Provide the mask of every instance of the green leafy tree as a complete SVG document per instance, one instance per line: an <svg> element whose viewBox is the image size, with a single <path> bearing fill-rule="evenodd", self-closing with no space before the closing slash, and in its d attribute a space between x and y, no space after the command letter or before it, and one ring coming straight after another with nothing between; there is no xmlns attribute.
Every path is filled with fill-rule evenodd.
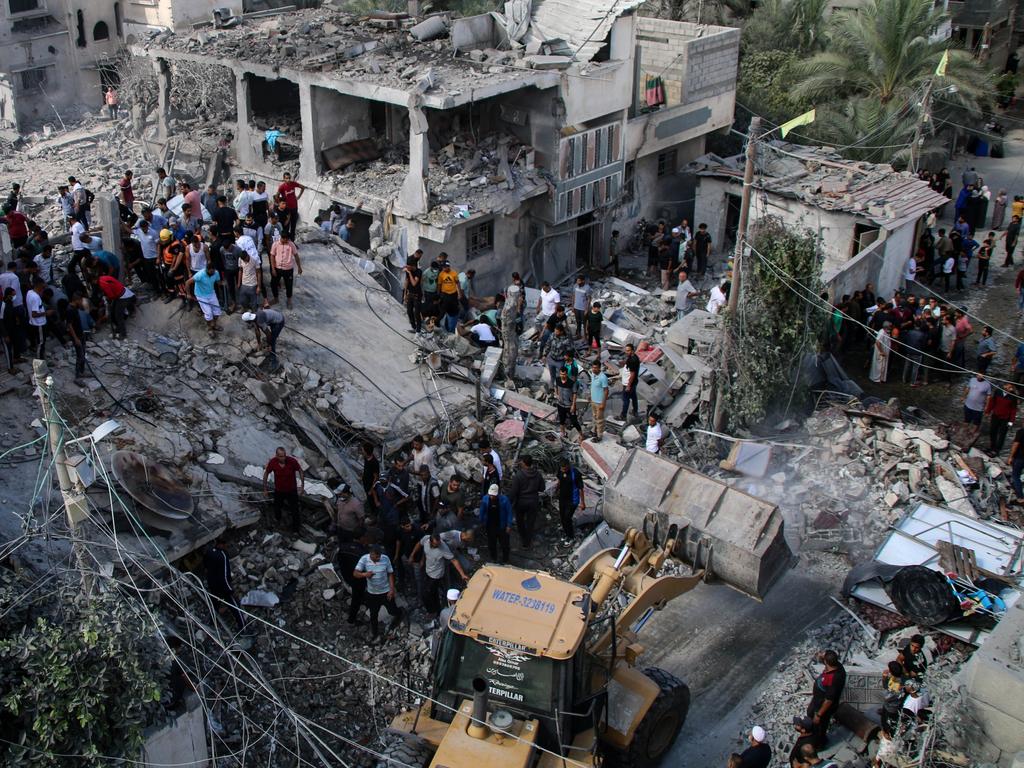
<svg viewBox="0 0 1024 768"><path fill-rule="evenodd" d="M42 617L15 630L7 624L0 648L0 762L6 766L110 766L110 756L137 759L143 740L143 729L161 716L161 689L151 660L161 658L154 644L153 629L134 614L114 595L66 601L59 621ZM6 593L0 603L7 604L12 594Z"/></svg>
<svg viewBox="0 0 1024 768"><path fill-rule="evenodd" d="M827 0L766 0L755 11L744 27L742 42L744 52L784 51L801 57L821 49L825 41Z"/></svg>
<svg viewBox="0 0 1024 768"><path fill-rule="evenodd" d="M932 37L933 31L946 20L944 12L936 8L931 0L864 0L857 11L839 11L830 20L826 49L796 67L795 95L818 103L854 98L872 99L884 104L898 102L918 104L927 81L935 77L934 88L945 94L944 98L975 112L980 110L993 86L992 74L984 65L962 50L950 50L946 74L939 77L934 74L950 41Z"/></svg>
<svg viewBox="0 0 1024 768"><path fill-rule="evenodd" d="M736 314L726 314L726 331L733 339L729 364L731 375L725 386L726 413L731 428L754 426L774 412L781 412L800 399L799 382L800 362L804 353L816 351L827 315L796 295L794 289L812 298L822 291L817 238L810 232L796 231L774 216L759 221L751 230L750 241L756 253L750 255L743 273L742 292ZM800 287L789 285L794 277Z"/></svg>
<svg viewBox="0 0 1024 768"><path fill-rule="evenodd" d="M794 52L779 49L745 53L740 60L737 93L738 101L753 111L777 123L783 122L809 109L808 102L794 97L791 87L793 79L793 69L799 62L799 56Z"/></svg>

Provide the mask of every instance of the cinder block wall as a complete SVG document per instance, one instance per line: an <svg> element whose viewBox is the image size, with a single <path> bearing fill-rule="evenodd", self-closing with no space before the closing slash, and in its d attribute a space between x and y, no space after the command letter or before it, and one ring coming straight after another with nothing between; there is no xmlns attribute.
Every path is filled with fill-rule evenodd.
<svg viewBox="0 0 1024 768"><path fill-rule="evenodd" d="M641 49L641 77L638 86L642 100L645 75L660 75L665 83L667 104L671 106L716 96L735 89L741 31L737 29L643 17L637 20L636 40Z"/></svg>

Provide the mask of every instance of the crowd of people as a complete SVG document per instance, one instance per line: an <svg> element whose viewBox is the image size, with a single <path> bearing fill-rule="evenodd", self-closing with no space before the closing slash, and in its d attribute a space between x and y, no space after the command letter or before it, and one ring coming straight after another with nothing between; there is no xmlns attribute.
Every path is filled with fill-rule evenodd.
<svg viewBox="0 0 1024 768"><path fill-rule="evenodd" d="M152 202L136 200L134 172L126 169L118 185L120 256L105 247L93 216L94 194L73 176L57 190L57 202L69 241L69 256L63 268L57 266L50 234L20 210L20 186L15 184L4 204L0 224L6 225L12 250L0 279L0 323L6 367L13 374L29 355L44 359L47 339L75 348L77 384L87 373L86 342L108 324L115 340L127 338L127 320L136 313L136 290L143 285L166 302L181 300L183 310L199 310L211 337L218 333L218 317L242 311L244 320L255 325L257 342L266 341L276 366L276 341L285 320L277 304L292 308L295 281L304 272L295 236L299 221L298 202L305 188L286 173L273 194L263 181L237 179L232 197L211 185L203 192L157 168ZM354 222L339 209L337 213L352 227Z"/></svg>
<svg viewBox="0 0 1024 768"><path fill-rule="evenodd" d="M456 473L444 481L439 479L432 446L419 435L383 469L372 443L364 443L361 482L366 501L357 500L350 485L340 484L332 501L325 502L330 521L329 532L336 538L335 568L350 590L348 622L357 625L363 607L367 608L372 641L383 639L378 616L383 607L392 617L390 632L406 615L395 599L402 592L409 604L418 604L429 618L440 621L442 610L458 597L458 589L466 583L474 566L466 551L477 541L485 542L490 562L509 563L514 532L524 552L534 547L539 537L571 541L576 534L574 515L588 505L582 471L564 456L554 474L553 508L557 508L557 527L540 531L547 480L528 455L507 472L497 451L485 440L478 444L479 464L475 478L465 481ZM305 476L299 461L280 446L264 467L263 490L271 504L274 520L299 533L303 520ZM223 542L213 542L206 555L207 587L242 630L245 622L232 589L230 561L225 558Z"/></svg>
<svg viewBox="0 0 1024 768"><path fill-rule="evenodd" d="M902 765L901 757L914 749L916 737L931 715L931 705L924 679L929 663L925 637L917 633L897 649L896 658L888 663L881 682L885 700L877 713L881 722L872 764L876 768ZM790 768L843 768L839 762L821 757L829 745L829 731L841 702L847 679L847 672L835 650L823 650L814 659L822 668L815 677L810 698L804 712L793 717L792 745L785 759ZM772 763L773 754L770 736L762 726L754 726L749 734L750 745L743 752L730 755L727 768L768 768Z"/></svg>

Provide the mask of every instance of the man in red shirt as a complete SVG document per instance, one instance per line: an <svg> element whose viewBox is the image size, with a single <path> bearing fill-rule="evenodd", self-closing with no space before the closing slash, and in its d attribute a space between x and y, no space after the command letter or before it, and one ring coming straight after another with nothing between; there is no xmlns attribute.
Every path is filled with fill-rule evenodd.
<svg viewBox="0 0 1024 768"><path fill-rule="evenodd" d="M123 204L129 211L132 210L134 202L133 177L133 172L130 170L126 170L123 177L119 182L119 186Z"/></svg>
<svg viewBox="0 0 1024 768"><path fill-rule="evenodd" d="M288 506L292 519L292 530L297 533L299 529L299 495L304 489L304 475L301 467L296 459L288 455L284 447L278 447L273 458L267 463L263 477L263 489L265 495L270 495L267 483L268 478L272 473L274 477L273 504L275 520L280 520L283 507Z"/></svg>
<svg viewBox="0 0 1024 768"><path fill-rule="evenodd" d="M298 201L305 189L304 185L296 181L293 181L290 173L286 172L283 175L283 181L278 188L278 196L285 201L285 207L290 215L288 227L288 233L291 238L294 239L298 218Z"/></svg>
<svg viewBox="0 0 1024 768"><path fill-rule="evenodd" d="M114 338L126 339L125 326L125 312L133 312L135 295L128 288L115 277L108 275L100 275L96 280L97 286L106 299L109 307L109 313L114 329Z"/></svg>
<svg viewBox="0 0 1024 768"><path fill-rule="evenodd" d="M12 249L17 249L26 244L28 240L28 218L8 204L4 205L4 215L0 217L0 221L6 224L11 243Z"/></svg>
<svg viewBox="0 0 1024 768"><path fill-rule="evenodd" d="M198 190L192 188L188 182L181 182L179 185L179 190L184 199L183 204L188 204L194 217L199 217L202 221L202 209L201 196Z"/></svg>
<svg viewBox="0 0 1024 768"><path fill-rule="evenodd" d="M993 389L993 393L986 404L986 412L990 414L990 446L993 455L998 456L1001 452L1010 426L1016 418L1017 410L1017 398L1014 384L1007 383L1001 388L997 387Z"/></svg>

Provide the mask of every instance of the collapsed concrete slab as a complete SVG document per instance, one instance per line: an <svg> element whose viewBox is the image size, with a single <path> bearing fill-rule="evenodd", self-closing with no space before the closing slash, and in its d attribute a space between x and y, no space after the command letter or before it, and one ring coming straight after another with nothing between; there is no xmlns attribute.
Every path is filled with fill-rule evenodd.
<svg viewBox="0 0 1024 768"><path fill-rule="evenodd" d="M774 504L739 491L723 483L663 457L633 448L619 462L605 484L604 517L617 530L647 525L649 533L656 523L663 537L674 523L680 530L676 555L696 566L707 566L714 577L750 595L761 598L780 575L792 565L793 556L785 540L782 514Z"/></svg>

